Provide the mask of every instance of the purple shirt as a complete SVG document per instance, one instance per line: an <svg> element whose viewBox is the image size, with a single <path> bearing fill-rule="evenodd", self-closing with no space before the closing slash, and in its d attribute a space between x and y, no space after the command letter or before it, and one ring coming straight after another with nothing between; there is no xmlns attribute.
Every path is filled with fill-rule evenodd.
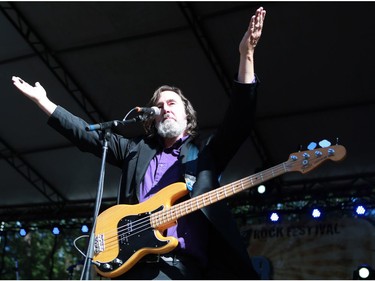
<svg viewBox="0 0 375 281"><path fill-rule="evenodd" d="M148 199L163 188L174 183L184 181L182 165L178 159L181 149L182 143L189 137L186 136L176 142L171 148L167 148L157 152L151 161L140 186L140 203ZM183 253L197 257L202 265L206 265L207 228L207 224L203 215L200 211L196 211L179 219L177 225L171 227L167 229L167 236L173 236L177 238L179 242L178 248Z"/></svg>

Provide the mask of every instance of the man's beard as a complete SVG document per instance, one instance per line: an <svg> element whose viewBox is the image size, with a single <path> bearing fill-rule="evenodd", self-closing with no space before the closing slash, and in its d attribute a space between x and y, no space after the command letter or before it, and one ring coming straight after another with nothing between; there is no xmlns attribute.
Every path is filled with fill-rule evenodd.
<svg viewBox="0 0 375 281"><path fill-rule="evenodd" d="M176 121L172 119L167 119L163 121L165 122L161 122L157 124L156 123L156 128L159 135L164 138L172 138L177 137L185 131L187 124L186 120L180 121Z"/></svg>

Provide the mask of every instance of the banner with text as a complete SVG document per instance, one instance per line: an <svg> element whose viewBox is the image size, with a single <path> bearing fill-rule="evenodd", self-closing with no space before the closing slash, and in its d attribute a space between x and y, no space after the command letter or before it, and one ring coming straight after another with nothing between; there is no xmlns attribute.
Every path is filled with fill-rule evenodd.
<svg viewBox="0 0 375 281"><path fill-rule="evenodd" d="M248 251L251 256L258 256L264 258L269 261L269 265L261 267L266 271L269 266L270 270L269 275L264 274L272 279L316 279L352 279L354 270L361 264L370 264L375 270L375 221L367 218L346 218L333 221L313 221L293 223L278 223L259 225L246 225L241 229L246 238L249 243L248 247Z"/></svg>

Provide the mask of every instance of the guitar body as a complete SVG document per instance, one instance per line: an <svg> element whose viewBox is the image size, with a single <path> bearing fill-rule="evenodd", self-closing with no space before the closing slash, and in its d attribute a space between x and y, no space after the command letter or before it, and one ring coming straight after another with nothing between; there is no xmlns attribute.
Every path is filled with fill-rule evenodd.
<svg viewBox="0 0 375 281"><path fill-rule="evenodd" d="M174 237L166 237L162 235L163 231L177 222L161 225L156 228L154 228L149 216L154 213L170 207L177 200L185 196L188 192L185 183L175 183L161 190L148 200L139 204L133 205L120 204L109 208L103 212L98 216L95 231L95 245L93 261L95 265L95 269L100 275L110 278L116 277L126 272L143 257L148 254L162 254L172 251L178 244L178 240Z"/></svg>

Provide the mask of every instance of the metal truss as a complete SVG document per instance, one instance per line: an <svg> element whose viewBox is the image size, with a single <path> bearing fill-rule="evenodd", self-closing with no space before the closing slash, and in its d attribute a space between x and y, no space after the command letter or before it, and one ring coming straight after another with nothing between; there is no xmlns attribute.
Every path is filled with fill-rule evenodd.
<svg viewBox="0 0 375 281"><path fill-rule="evenodd" d="M13 206L9 207L5 206L0 206L0 213L1 221L11 222L14 221L19 221L25 224L34 222L63 220L82 219L92 220L94 216L95 200L83 200L69 201L57 209L55 203L45 204L33 204ZM100 212L104 211L107 208L116 204L117 200L116 198L103 198Z"/></svg>
<svg viewBox="0 0 375 281"><path fill-rule="evenodd" d="M8 20L9 20L33 50L41 59L60 82L64 86L67 91L93 122L99 122L104 120L104 116L98 109L89 99L87 94L85 94L73 77L64 69L64 67L52 50L41 40L39 35L32 29L27 21L16 8L13 2L0 2L0 9Z"/></svg>
<svg viewBox="0 0 375 281"><path fill-rule="evenodd" d="M12 24L33 50L40 58L72 97L88 116L92 122L99 122L105 119L98 109L87 97L73 77L66 71L53 51L41 40L39 35L31 28L27 21L17 9L14 3L10 2L0 2L0 9L8 20ZM49 202L54 203L51 205L47 204L41 208L44 213L52 214L60 211L68 201L63 195L44 178L12 148L2 139L0 139L0 157L3 159L19 173L33 186L48 199ZM1 213L6 216L19 217L24 217L30 214L30 208L25 209L14 207L10 209L5 207ZM17 215L13 212L17 210Z"/></svg>
<svg viewBox="0 0 375 281"><path fill-rule="evenodd" d="M60 206L68 200L39 173L25 160L18 155L1 137L0 139L0 159L3 159L11 166L21 175L33 186L51 202Z"/></svg>

